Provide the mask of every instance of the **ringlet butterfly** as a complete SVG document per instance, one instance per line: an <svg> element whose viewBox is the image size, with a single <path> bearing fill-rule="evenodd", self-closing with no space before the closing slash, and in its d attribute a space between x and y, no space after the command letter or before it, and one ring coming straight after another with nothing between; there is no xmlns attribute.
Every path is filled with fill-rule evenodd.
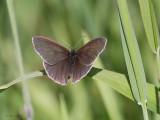
<svg viewBox="0 0 160 120"><path fill-rule="evenodd" d="M107 39L102 37L93 39L83 46L77 51L76 52L73 48L71 51L68 50L64 47L55 42L48 38L40 36L37 36L32 38L32 41L35 51L40 55L44 62L43 63L44 68L49 78L50 78L57 83L61 85L67 85L68 82L70 77L74 77L72 79L72 84L76 83L77 82L82 78L87 75L87 74L90 70L92 66L94 61L104 49L106 45Z"/></svg>

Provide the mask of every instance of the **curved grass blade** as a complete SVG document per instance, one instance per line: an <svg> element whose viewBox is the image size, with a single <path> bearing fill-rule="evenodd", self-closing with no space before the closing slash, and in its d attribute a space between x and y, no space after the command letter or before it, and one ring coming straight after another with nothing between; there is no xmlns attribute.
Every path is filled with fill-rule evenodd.
<svg viewBox="0 0 160 120"><path fill-rule="evenodd" d="M107 85L111 87L118 92L132 100L136 102L136 101L132 93L131 88L129 82L125 76L125 75L118 73L110 71L103 69L96 68L92 68L91 72L88 75L88 76L97 81L100 80L107 84ZM158 101L159 103L158 98L158 88L151 84L147 83L147 93L148 91L147 100L147 108L152 111L160 114L159 110L158 110L159 108Z"/></svg>
<svg viewBox="0 0 160 120"><path fill-rule="evenodd" d="M12 81L5 85L1 86L0 87L0 93L7 89L15 84L16 84L25 80L35 77L42 76L46 74L44 71L44 70L40 71L37 71L30 73L24 75Z"/></svg>
<svg viewBox="0 0 160 120"><path fill-rule="evenodd" d="M141 10L142 18L146 34L150 47L155 54L157 50L158 49L159 39L159 33L157 25L154 11L153 7L152 2L151 0L139 0L140 10Z"/></svg>

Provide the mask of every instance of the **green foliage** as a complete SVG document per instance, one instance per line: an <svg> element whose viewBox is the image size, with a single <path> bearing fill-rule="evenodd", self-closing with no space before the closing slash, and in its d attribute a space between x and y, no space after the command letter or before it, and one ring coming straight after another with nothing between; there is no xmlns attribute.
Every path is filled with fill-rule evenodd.
<svg viewBox="0 0 160 120"><path fill-rule="evenodd" d="M91 72L86 76L91 79L91 78L95 80L96 81L102 81L114 89L118 92L122 94L132 100L136 102L136 101L133 96L130 86L129 82L125 76L125 75L110 71L102 69L96 68L92 68ZM147 83L147 87L148 95L147 99L148 103L147 105L148 109L157 113L159 113L158 106L158 87L157 89L154 85ZM27 79L28 79L41 76L46 75L46 74L43 69L42 71L38 71L31 73L25 75L21 77L16 79L9 83L0 87L0 92L2 92L7 89L13 85L23 81ZM60 95L60 97L62 113L66 116L66 104L64 100L64 96ZM103 82L98 83L99 84Z"/></svg>
<svg viewBox="0 0 160 120"><path fill-rule="evenodd" d="M113 119L134 120L142 120L142 111L136 103L138 99L134 100L135 96L130 80L125 64L124 54L127 55L126 51L123 55L123 50L121 40L116 2L109 0L96 0L98 1L82 0L78 1L68 0L63 1L57 0L51 0L17 1L13 1L13 6L15 10L10 12L15 12L15 22L17 23L17 27L10 23L6 1L1 0L0 3L0 21L1 25L0 30L0 99L0 119L25 119L23 107L24 104L21 87L16 83L32 78L28 81L30 94L34 112L34 120L45 119L53 119L57 120L64 119L82 120ZM94 67L86 77L74 85L70 83L66 86L61 86L44 76L45 72L43 71L42 60L34 51L31 39L34 36L43 36L51 38L55 41L67 48L67 46L57 38L61 38L73 46L78 42L82 35L87 35L88 38L84 38L85 43L80 43L76 49L80 48L83 45L89 40L98 37L107 37L107 46L105 50L95 62ZM127 0L128 9L133 23L133 27L136 34L142 59L143 60L137 66L142 68L142 62L143 62L147 82L147 91L144 89L145 95L142 91L142 94L147 96L147 107L150 118L158 120L158 89L158 84L153 85L154 81L157 81L157 71L155 63L157 62L153 55L157 50L159 37L158 29L159 21L158 19L156 24L156 16L159 20L159 0L153 1L153 6L151 0L139 0L139 5L137 1ZM14 46L14 38L12 35L11 25L13 29L17 29L22 54L23 60L24 70L26 74L19 76L19 68L18 65L22 64L16 61L18 53L16 53L18 46ZM126 24L125 30L130 29L130 24L124 22L123 25ZM150 111L157 113L156 118ZM129 39L135 39L134 36L130 36ZM128 11L122 11L126 14ZM31 73L29 71L37 71ZM150 11L150 15L149 13L145 11ZM137 47L135 47L137 53ZM127 33L122 34L128 34L131 32Z"/></svg>
<svg viewBox="0 0 160 120"><path fill-rule="evenodd" d="M120 26L121 35L123 48L125 59L129 76L129 78L131 86L132 91L135 99L137 100L138 104L142 106L143 115L145 120L149 119L148 118L148 114L146 106L147 98L147 92L146 79L143 66L141 57L140 53L139 48L135 34L128 10L126 2L126 0L119 0L117 1L118 5L118 9Z"/></svg>

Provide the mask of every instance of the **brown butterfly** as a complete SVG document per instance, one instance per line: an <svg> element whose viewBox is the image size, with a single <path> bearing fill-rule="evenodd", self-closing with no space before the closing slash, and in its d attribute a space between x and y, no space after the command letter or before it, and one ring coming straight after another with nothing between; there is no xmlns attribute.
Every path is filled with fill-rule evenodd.
<svg viewBox="0 0 160 120"><path fill-rule="evenodd" d="M33 45L35 50L42 58L44 60L43 65L46 72L49 78L50 78L57 83L61 85L66 85L68 82L70 77L73 77L72 81L72 85L73 84L77 82L82 78L87 75L87 74L90 70L95 60L104 49L106 45L107 39L105 38L97 38L92 40L83 46L77 51L76 52L73 48L71 51L69 51L64 47L55 42L48 38L39 36L37 36L32 38Z"/></svg>

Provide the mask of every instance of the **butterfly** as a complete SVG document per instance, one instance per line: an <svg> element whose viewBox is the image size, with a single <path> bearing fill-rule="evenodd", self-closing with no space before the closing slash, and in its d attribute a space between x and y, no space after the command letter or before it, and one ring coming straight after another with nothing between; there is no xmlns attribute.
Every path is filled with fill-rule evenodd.
<svg viewBox="0 0 160 120"><path fill-rule="evenodd" d="M95 60L104 49L106 45L107 41L107 39L102 37L93 39L83 46L77 51L73 49L70 51L68 50L64 47L48 38L40 36L37 36L32 38L32 42L35 50L41 57L43 60L43 65L46 72L49 78L53 80L55 82L61 85L67 85L68 82L70 77L72 77L72 84L76 83L77 82L82 78L85 77L92 67L93 63Z"/></svg>

